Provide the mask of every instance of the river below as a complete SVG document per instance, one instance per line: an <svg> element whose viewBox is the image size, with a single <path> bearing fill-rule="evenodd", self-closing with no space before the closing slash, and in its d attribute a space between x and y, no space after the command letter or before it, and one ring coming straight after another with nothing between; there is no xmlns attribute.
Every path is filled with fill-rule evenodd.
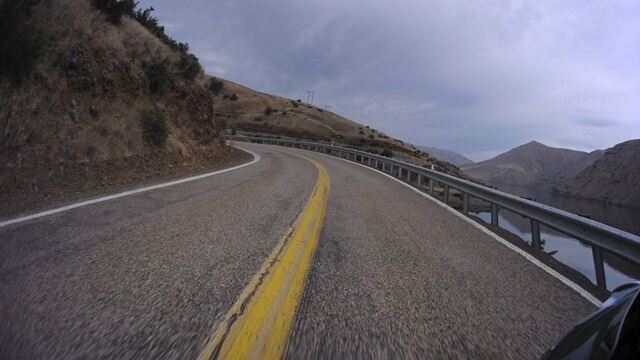
<svg viewBox="0 0 640 360"><path fill-rule="evenodd" d="M623 207L558 195L533 189L507 186L498 186L499 190L523 197L576 214L589 217L594 220L640 236L640 209ZM544 251L551 254L556 259L580 272L595 283L595 275L592 252L589 246L575 239L541 225L541 236ZM604 256L607 288L611 290L622 284L640 280L640 270L627 262L608 254ZM499 213L499 226L517 235L527 242L531 242L530 220L502 208ZM490 213L484 212L474 214L490 224L491 218Z"/></svg>

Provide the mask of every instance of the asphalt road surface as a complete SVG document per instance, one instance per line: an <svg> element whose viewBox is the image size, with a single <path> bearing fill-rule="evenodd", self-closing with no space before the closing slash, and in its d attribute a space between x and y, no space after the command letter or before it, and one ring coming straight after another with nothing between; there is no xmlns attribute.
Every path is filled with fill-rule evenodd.
<svg viewBox="0 0 640 360"><path fill-rule="evenodd" d="M555 278L457 216L384 175L339 159L306 151L243 143L239 146L261 154L260 162L207 178L94 204L0 228L0 358L196 358L206 346L210 337L305 206L318 177L318 169L307 160L286 152L299 153L325 166L332 186L324 224L302 299L296 313L286 354L290 358L439 358L536 359L579 320L596 310L595 306Z"/></svg>

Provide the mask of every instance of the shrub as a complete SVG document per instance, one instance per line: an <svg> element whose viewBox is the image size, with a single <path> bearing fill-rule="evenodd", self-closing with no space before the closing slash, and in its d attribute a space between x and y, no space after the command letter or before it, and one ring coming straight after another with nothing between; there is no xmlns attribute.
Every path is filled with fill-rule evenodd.
<svg viewBox="0 0 640 360"><path fill-rule="evenodd" d="M298 107L298 103L294 101L291 101L291 104L295 107L293 108L297 108Z"/></svg>
<svg viewBox="0 0 640 360"><path fill-rule="evenodd" d="M274 109L270 106L266 106L264 112L264 113L266 116L270 116L274 111Z"/></svg>
<svg viewBox="0 0 640 360"><path fill-rule="evenodd" d="M208 90L213 94L215 95L219 95L222 91L224 87L224 82L214 77L215 78L212 78L209 84Z"/></svg>
<svg viewBox="0 0 640 360"><path fill-rule="evenodd" d="M364 135L364 131L360 130L359 133L360 134Z"/></svg>
<svg viewBox="0 0 640 360"><path fill-rule="evenodd" d="M389 157L393 157L394 154L392 150L387 148L385 148L381 153L382 156Z"/></svg>
<svg viewBox="0 0 640 360"><path fill-rule="evenodd" d="M234 101L238 100L238 97L234 92L229 98L230 101Z"/></svg>
<svg viewBox="0 0 640 360"><path fill-rule="evenodd" d="M177 64L179 70L181 74L185 79L189 80L193 80L198 75L201 70L201 67L198 60L196 56L192 54L184 54L184 53L180 55L180 59Z"/></svg>
<svg viewBox="0 0 640 360"><path fill-rule="evenodd" d="M12 82L17 83L21 82L25 75L29 72L40 55L44 42L43 37L40 32L29 23L32 7L40 0L26 0L24 1L8 1L0 2L0 74L9 78Z"/></svg>
<svg viewBox="0 0 640 360"><path fill-rule="evenodd" d="M165 86L169 79L169 73L167 67L167 61L166 59L155 64L150 67L147 74L149 79L149 83L150 91L154 94L159 95L163 95Z"/></svg>
<svg viewBox="0 0 640 360"><path fill-rule="evenodd" d="M135 7L137 6L137 2L133 0L93 0L93 6L102 12L102 13L106 15L108 21L116 25L120 24L122 16L134 16L135 12Z"/></svg>
<svg viewBox="0 0 640 360"><path fill-rule="evenodd" d="M159 109L148 108L143 110L140 112L141 120L141 124L143 131L143 139L147 142L157 146L164 144L169 134L169 130L165 114L163 110Z"/></svg>

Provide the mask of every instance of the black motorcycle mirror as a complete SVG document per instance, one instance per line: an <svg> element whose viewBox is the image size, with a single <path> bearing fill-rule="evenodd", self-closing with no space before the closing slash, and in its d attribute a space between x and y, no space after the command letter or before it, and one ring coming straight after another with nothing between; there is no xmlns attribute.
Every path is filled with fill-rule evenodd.
<svg viewBox="0 0 640 360"><path fill-rule="evenodd" d="M555 345L541 357L546 360L569 359L591 359L595 360L616 359L640 359L640 282L625 284L615 289L608 300L594 313L578 324Z"/></svg>

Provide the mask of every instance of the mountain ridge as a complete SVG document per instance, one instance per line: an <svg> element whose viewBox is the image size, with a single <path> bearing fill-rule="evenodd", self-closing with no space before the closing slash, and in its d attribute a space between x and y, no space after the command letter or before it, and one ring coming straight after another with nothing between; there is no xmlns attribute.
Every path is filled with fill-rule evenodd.
<svg viewBox="0 0 640 360"><path fill-rule="evenodd" d="M431 147L419 145L415 145L417 149L424 151L429 154L442 161L448 162L458 167L462 165L474 163L474 161L454 151L450 150Z"/></svg>
<svg viewBox="0 0 640 360"><path fill-rule="evenodd" d="M605 150L596 150L589 153L581 151L549 147L537 141L533 141L514 148L491 159L473 164L462 165L461 169L492 185L505 185L536 189L563 195L625 206L640 207L640 183L637 179L640 175L640 140L629 140Z"/></svg>
<svg viewBox="0 0 640 360"><path fill-rule="evenodd" d="M479 178L492 184L505 184L524 187L538 186L561 176L564 177L563 172L574 162L586 155L588 153L567 149L553 148L536 141L532 141L519 146L488 160L471 164L461 165L462 169Z"/></svg>

